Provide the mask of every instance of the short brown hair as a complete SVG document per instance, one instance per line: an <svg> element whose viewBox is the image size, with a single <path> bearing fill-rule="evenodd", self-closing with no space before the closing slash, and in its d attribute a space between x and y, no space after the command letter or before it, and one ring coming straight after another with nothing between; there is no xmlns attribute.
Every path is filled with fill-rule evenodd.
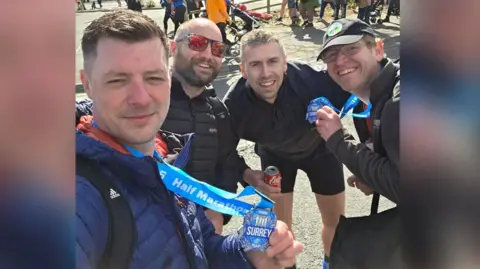
<svg viewBox="0 0 480 269"><path fill-rule="evenodd" d="M120 11L108 12L90 23L86 28L83 35L81 43L85 65L89 59L97 56L97 47L98 43L101 38L111 38L130 43L134 43L148 40L154 38L159 38L164 46L167 65L168 63L168 55L169 49L166 36L162 29L149 17L141 13L129 10L122 10Z"/></svg>
<svg viewBox="0 0 480 269"><path fill-rule="evenodd" d="M241 40L240 51L240 56L242 63L243 61L243 55L245 51L245 49L249 46L253 46L253 47L270 43L278 43L281 48L284 54L285 54L285 49L282 43L279 38L276 37L275 34L262 29L255 29L248 33L243 36Z"/></svg>
<svg viewBox="0 0 480 269"><path fill-rule="evenodd" d="M374 48L376 47L378 42L381 42L381 39L370 35L364 35L363 38L362 38L368 48Z"/></svg>

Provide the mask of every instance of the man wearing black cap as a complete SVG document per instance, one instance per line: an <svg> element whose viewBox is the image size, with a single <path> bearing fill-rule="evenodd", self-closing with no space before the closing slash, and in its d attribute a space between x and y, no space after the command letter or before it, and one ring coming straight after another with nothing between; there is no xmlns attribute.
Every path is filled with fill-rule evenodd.
<svg viewBox="0 0 480 269"><path fill-rule="evenodd" d="M347 181L351 187L356 187L367 195L376 192L394 202L399 204L399 113L400 91L400 66L399 61L394 62L384 56L383 43L376 39L376 34L369 25L359 19L341 19L333 22L328 28L324 37L324 44L318 58L327 64L327 69L331 78L341 86L344 91L354 94L366 105L371 103L371 113L368 122L368 132L357 128L362 143L358 142L343 128L338 114L329 107L322 107L317 113L317 130L326 142L326 145L335 155L353 174Z"/></svg>

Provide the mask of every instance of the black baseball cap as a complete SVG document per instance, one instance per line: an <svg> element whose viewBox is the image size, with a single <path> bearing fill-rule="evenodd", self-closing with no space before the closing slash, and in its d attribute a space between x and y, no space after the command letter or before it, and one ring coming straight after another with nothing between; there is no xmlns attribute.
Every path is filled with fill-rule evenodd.
<svg viewBox="0 0 480 269"><path fill-rule="evenodd" d="M332 46L339 45L343 45L352 44L358 42L365 35L378 36L373 30L370 25L359 19L353 19L343 18L334 21L329 25L327 29L323 38L323 45L321 50L317 58L317 62L321 58L321 54L328 48Z"/></svg>

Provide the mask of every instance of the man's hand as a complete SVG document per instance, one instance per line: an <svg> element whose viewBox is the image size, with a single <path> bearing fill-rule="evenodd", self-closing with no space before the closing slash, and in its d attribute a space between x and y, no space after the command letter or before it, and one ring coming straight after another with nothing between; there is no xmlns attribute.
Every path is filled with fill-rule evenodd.
<svg viewBox="0 0 480 269"><path fill-rule="evenodd" d="M323 106L322 108L317 111L317 115L316 128L319 133L326 142L335 132L336 132L342 128L342 124L339 115L331 108L327 106Z"/></svg>
<svg viewBox="0 0 480 269"><path fill-rule="evenodd" d="M355 187L361 191L367 196L373 194L374 191L366 184L357 177L354 174L347 179L347 184L351 187Z"/></svg>
<svg viewBox="0 0 480 269"><path fill-rule="evenodd" d="M263 171L254 170L250 169L246 169L244 172L243 176L243 180L250 185L262 193L271 198L274 197L281 195L281 187L275 187L271 186L265 182L265 175Z"/></svg>
<svg viewBox="0 0 480 269"><path fill-rule="evenodd" d="M289 267L294 265L296 256L302 252L304 248L302 243L294 240L294 236L285 223L281 221L277 221L276 227L269 240L270 245L265 252L257 252L251 251L247 253L249 260L255 268L270 269L280 269L284 267Z"/></svg>
<svg viewBox="0 0 480 269"><path fill-rule="evenodd" d="M224 218L222 214L222 213L208 209L207 208L204 212L206 217L211 221L215 229L215 232L218 234L222 234L223 230L223 226Z"/></svg>

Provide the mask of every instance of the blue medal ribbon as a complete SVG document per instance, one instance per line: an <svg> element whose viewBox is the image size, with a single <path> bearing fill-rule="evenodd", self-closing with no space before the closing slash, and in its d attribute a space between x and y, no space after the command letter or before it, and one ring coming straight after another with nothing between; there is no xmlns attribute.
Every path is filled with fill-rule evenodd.
<svg viewBox="0 0 480 269"><path fill-rule="evenodd" d="M190 137L185 146L179 154L173 166L163 161L163 158L154 150L154 157L160 161L156 161L159 172L163 182L168 190L195 203L218 212L229 215L240 216L244 216L250 211L255 208L272 209L274 204L273 201L252 187L248 186L238 194L231 193L197 180L178 168L183 165L188 161L188 153L192 139ZM260 196L261 200L258 204L254 205L238 200L239 198L256 194ZM128 146L124 145L127 150L134 156L140 158L145 157L144 154Z"/></svg>
<svg viewBox="0 0 480 269"><path fill-rule="evenodd" d="M154 150L154 156L156 160L162 160L156 162L161 177L164 184L168 190L193 202L215 211L225 214L244 217L244 222L237 235L244 251L264 251L269 245L269 237L275 228L277 219L275 215L272 211L274 202L250 186L245 187L243 191L238 194L230 193L193 178L179 168L185 166L188 161L189 151L192 138L191 135L187 142L175 161L173 166L163 161L163 158ZM236 199L254 194L260 195L261 199L260 204L254 205ZM144 154L128 146L123 145L134 156L140 158L144 157Z"/></svg>
<svg viewBox="0 0 480 269"><path fill-rule="evenodd" d="M310 102L307 109L306 120L313 124L318 119L316 114L318 110L324 106L328 106L332 108L335 112L339 113L340 118L343 118L345 116L350 116L360 118L370 118L370 113L372 106L370 102L364 112L358 113L348 113L361 102L359 98L354 95L351 95L344 105L341 110L333 106L333 104L325 97L320 97L315 99Z"/></svg>
<svg viewBox="0 0 480 269"><path fill-rule="evenodd" d="M270 199L250 186L245 187L243 191L238 194L230 193L195 179L180 169L187 165L191 142L193 139L193 135L191 135L182 150L178 155L173 166L165 162L158 152L154 151L154 156L160 175L164 184L168 190L195 203L218 212L225 214L244 217L244 222L237 235L244 251L264 251L269 245L269 239L276 226L277 219L272 210L275 203ZM259 195L261 200L258 204L254 205L238 200L238 198L249 196L254 194ZM146 157L143 153L131 147L123 145L134 157L141 158ZM93 126L97 127L96 123L93 122Z"/></svg>

